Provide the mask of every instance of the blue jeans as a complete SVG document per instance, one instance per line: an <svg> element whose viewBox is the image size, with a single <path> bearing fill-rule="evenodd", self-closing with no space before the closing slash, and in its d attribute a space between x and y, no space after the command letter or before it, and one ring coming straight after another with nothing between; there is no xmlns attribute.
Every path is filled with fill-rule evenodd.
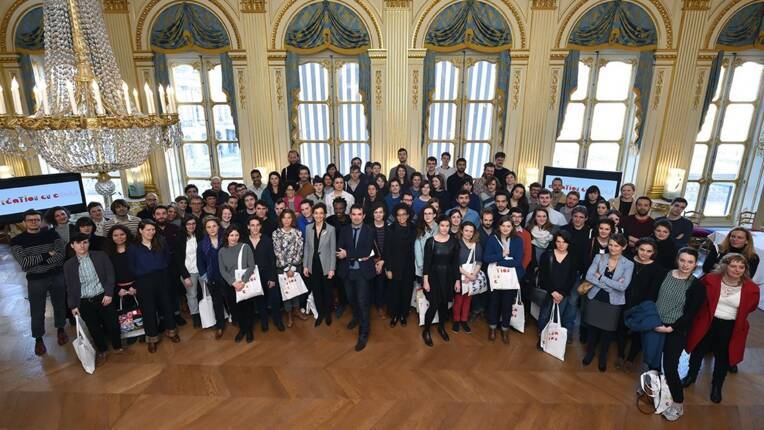
<svg viewBox="0 0 764 430"><path fill-rule="evenodd" d="M576 308L573 304L570 296L564 296L559 305L560 316L563 327L568 330L569 335L574 326L576 315ZM538 325L539 334L549 322L551 314L553 301L551 295L547 295L539 314Z"/></svg>

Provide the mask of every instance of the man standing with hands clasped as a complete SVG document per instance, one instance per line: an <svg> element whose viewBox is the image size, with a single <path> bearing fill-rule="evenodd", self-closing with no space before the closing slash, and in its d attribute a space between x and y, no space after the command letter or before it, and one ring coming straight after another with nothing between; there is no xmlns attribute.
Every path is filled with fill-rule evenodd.
<svg viewBox="0 0 764 430"><path fill-rule="evenodd" d="M337 244L338 274L344 281L347 296L352 307L353 317L348 325L348 329L352 329L359 324L359 337L354 350L358 351L363 350L367 344L370 330L370 319L371 281L376 275L373 251L373 241L374 233L368 224L363 223L364 215L362 205L353 205L350 210L350 216L351 224L341 230Z"/></svg>

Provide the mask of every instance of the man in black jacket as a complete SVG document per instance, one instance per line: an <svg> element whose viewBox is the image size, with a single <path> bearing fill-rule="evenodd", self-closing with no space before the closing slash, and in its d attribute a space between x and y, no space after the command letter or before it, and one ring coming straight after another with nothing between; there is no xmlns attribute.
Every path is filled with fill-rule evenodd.
<svg viewBox="0 0 764 430"><path fill-rule="evenodd" d="M353 309L353 318L348 325L348 329L352 329L359 323L359 337L354 350L358 351L363 350L367 344L370 330L370 319L371 281L376 274L373 256L373 249L374 233L368 224L363 223L364 214L362 205L356 204L351 207L350 214L351 224L341 230L337 244L338 274L344 280L346 293Z"/></svg>

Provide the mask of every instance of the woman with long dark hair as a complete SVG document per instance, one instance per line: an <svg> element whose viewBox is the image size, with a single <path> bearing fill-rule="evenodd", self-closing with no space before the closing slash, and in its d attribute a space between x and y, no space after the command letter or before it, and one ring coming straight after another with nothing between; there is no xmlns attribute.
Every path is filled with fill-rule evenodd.
<svg viewBox="0 0 764 430"><path fill-rule="evenodd" d="M477 227L471 222L467 221L461 225L460 232L458 236L459 252L458 268L460 275L460 280L465 281L461 284L461 288L466 288L464 284L467 282L476 282L481 271L483 256L483 248L479 241L479 235L477 231ZM457 332L461 329L466 333L471 333L471 329L468 323L470 315L470 308L472 300L472 296L465 294L461 291L457 291L454 297L453 312L453 322L452 331Z"/></svg>
<svg viewBox="0 0 764 430"><path fill-rule="evenodd" d="M388 228L386 222L387 217L386 206L385 202L379 201L372 206L371 215L371 224L374 234L375 269L376 275L372 284L372 302L377 309L379 315L382 319L386 318L384 311L385 299L387 292L387 280L385 272L385 263L383 255Z"/></svg>
<svg viewBox="0 0 764 430"><path fill-rule="evenodd" d="M656 251L655 260L666 271L676 268L676 259L678 248L675 241L672 236L672 224L667 220L659 220L655 222L653 237L656 243Z"/></svg>
<svg viewBox="0 0 764 430"><path fill-rule="evenodd" d="M334 227L325 222L327 209L324 203L317 203L313 208L313 216L314 222L307 225L305 233L305 244L303 252L303 273L311 289L318 314L315 324L317 328L324 320L327 325L331 325L332 289L332 280L335 276L336 262L336 233Z"/></svg>
<svg viewBox="0 0 764 430"><path fill-rule="evenodd" d="M594 185L588 187L585 193L583 201L579 203L587 208L588 216L589 220L598 219L597 212L597 205L602 198L601 196L601 192L598 186Z"/></svg>
<svg viewBox="0 0 764 430"><path fill-rule="evenodd" d="M116 224L107 231L105 236L104 249L111 261L114 267L115 277L115 287L116 293L119 298L117 305L117 309L126 311L136 309L141 309L137 300L136 277L131 269L129 259L126 249L134 244L134 239L129 229L125 225ZM134 343L138 338L133 337L126 340L128 344Z"/></svg>
<svg viewBox="0 0 764 430"><path fill-rule="evenodd" d="M259 314L262 332L267 332L269 328L268 321L269 314L279 331L285 330L282 320L281 309L283 301L277 281L276 261L271 238L263 232L263 221L256 217L251 217L248 221L248 233L247 242L253 251L255 263L259 272L264 295L255 297L255 304Z"/></svg>
<svg viewBox="0 0 764 430"><path fill-rule="evenodd" d="M47 210L44 215L44 220L51 228L57 232L66 245L70 240L77 232L76 228L70 221L70 213L65 207L57 206Z"/></svg>
<svg viewBox="0 0 764 430"><path fill-rule="evenodd" d="M276 201L284 197L285 189L281 176L277 171L271 171L268 176L268 182L260 198L262 200L268 205L270 217L275 218L274 206Z"/></svg>
<svg viewBox="0 0 764 430"><path fill-rule="evenodd" d="M235 227L229 227L224 231L222 239L225 245L218 251L218 264L221 276L225 282L227 288L232 290L233 299L230 305L234 320L238 323L239 331L234 339L237 343L246 337L247 343L251 343L254 338L253 334L254 314L254 297L239 301L235 300L235 294L243 289L256 268L253 252L250 247L242 243L239 230ZM237 269L244 271L240 276L236 276Z"/></svg>
<svg viewBox="0 0 764 430"><path fill-rule="evenodd" d="M176 248L174 254L176 267L180 271L180 275L185 289L187 304L193 321L193 327L197 328L201 327L201 320L199 315L198 296L197 296L200 283L200 274L198 258L199 243L202 238L197 219L191 215L186 215L183 219L179 236L176 242Z"/></svg>
<svg viewBox="0 0 764 430"><path fill-rule="evenodd" d="M445 329L445 321L448 316L448 303L453 300L454 292L461 292L461 280L459 272L459 242L449 233L449 219L445 216L440 216L436 222L436 233L425 242L424 260L422 272L424 293L429 303L429 307L425 313L424 324L422 335L424 343L428 346L433 346L430 328L436 313L439 315L438 332L444 341L449 341L449 337Z"/></svg>
<svg viewBox="0 0 764 430"><path fill-rule="evenodd" d="M561 320L560 324L571 333L575 322L576 310L575 306L571 301L571 294L578 294L572 289L577 279L577 257L571 253L572 236L568 231L562 230L555 233L553 239L553 248L545 251L542 255L539 262L540 286L547 294L540 310L538 321L539 340L537 344L537 349L541 350L540 337L542 331L549 322L553 304L558 305Z"/></svg>
<svg viewBox="0 0 764 430"><path fill-rule="evenodd" d="M224 294L225 282L220 273L218 254L220 249L224 246L224 242L221 236L221 229L218 219L213 217L204 218L203 224L203 228L205 235L198 245L197 263L199 266L200 276L207 288L212 299L216 321L215 328L215 338L220 340L226 327L226 321L224 317L225 303L225 298Z"/></svg>
<svg viewBox="0 0 764 430"><path fill-rule="evenodd" d="M163 326L167 337L174 343L180 342L180 338L177 333L173 310L170 302L169 289L171 284L167 276L170 263L170 253L167 245L161 237L157 235L157 226L152 220L144 219L138 225L138 236L135 245L127 248L128 259L132 273L136 276L135 284L143 315L144 328L149 352L152 353L156 352L159 335L159 322L156 317L159 312L163 317Z"/></svg>
<svg viewBox="0 0 764 430"><path fill-rule="evenodd" d="M383 257L390 290L388 310L391 318L389 326L394 327L400 320L401 326L406 326L412 294L415 269L414 245L416 238L416 229L410 221L410 208L404 204L400 203L394 207L393 213L395 220L390 226L385 238Z"/></svg>
<svg viewBox="0 0 764 430"><path fill-rule="evenodd" d="M372 181L367 184L366 188L366 192L363 197L362 206L363 204L365 218L363 219L367 223L372 223L372 215L373 207L378 203L384 203L384 199L380 192L378 185Z"/></svg>
<svg viewBox="0 0 764 430"><path fill-rule="evenodd" d="M543 208L537 208L533 210L533 215L529 221L526 228L530 234L531 238L531 242L534 254L534 261L537 267L542 254L549 248L553 241L557 229L550 221L547 210Z"/></svg>
<svg viewBox="0 0 764 430"><path fill-rule="evenodd" d="M442 202L448 202L450 198L448 193L445 189L445 180L442 174L437 174L430 179L431 189L431 194L432 198L435 198Z"/></svg>
<svg viewBox="0 0 764 430"><path fill-rule="evenodd" d="M508 207L511 209L517 207L521 209L523 218L524 220L529 212L529 202L526 193L526 187L522 184L514 184L511 189L509 194ZM508 179L511 175L507 175Z"/></svg>

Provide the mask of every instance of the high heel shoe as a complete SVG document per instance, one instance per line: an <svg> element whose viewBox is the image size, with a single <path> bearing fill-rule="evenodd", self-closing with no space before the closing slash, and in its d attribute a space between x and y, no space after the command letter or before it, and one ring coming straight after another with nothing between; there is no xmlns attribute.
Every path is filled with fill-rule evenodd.
<svg viewBox="0 0 764 430"><path fill-rule="evenodd" d="M237 343L240 343L243 339L244 338L246 333L245 332L243 329L240 329L235 337L234 341Z"/></svg>
<svg viewBox="0 0 764 430"><path fill-rule="evenodd" d="M396 326L398 322L398 316L394 316L390 319L389 326L392 328Z"/></svg>
<svg viewBox="0 0 764 430"><path fill-rule="evenodd" d="M254 339L254 337L253 330L251 329L246 332L246 342L248 343L252 343Z"/></svg>
<svg viewBox="0 0 764 430"><path fill-rule="evenodd" d="M438 328L438 332L443 339L444 341L448 342L450 339L443 325L439 325Z"/></svg>
<svg viewBox="0 0 764 430"><path fill-rule="evenodd" d="M314 324L314 327L319 327L323 321L323 316L319 316L316 320Z"/></svg>
<svg viewBox="0 0 764 430"><path fill-rule="evenodd" d="M425 329L422 333L422 337L424 342L428 347L432 347L433 343L431 335L429 330Z"/></svg>

